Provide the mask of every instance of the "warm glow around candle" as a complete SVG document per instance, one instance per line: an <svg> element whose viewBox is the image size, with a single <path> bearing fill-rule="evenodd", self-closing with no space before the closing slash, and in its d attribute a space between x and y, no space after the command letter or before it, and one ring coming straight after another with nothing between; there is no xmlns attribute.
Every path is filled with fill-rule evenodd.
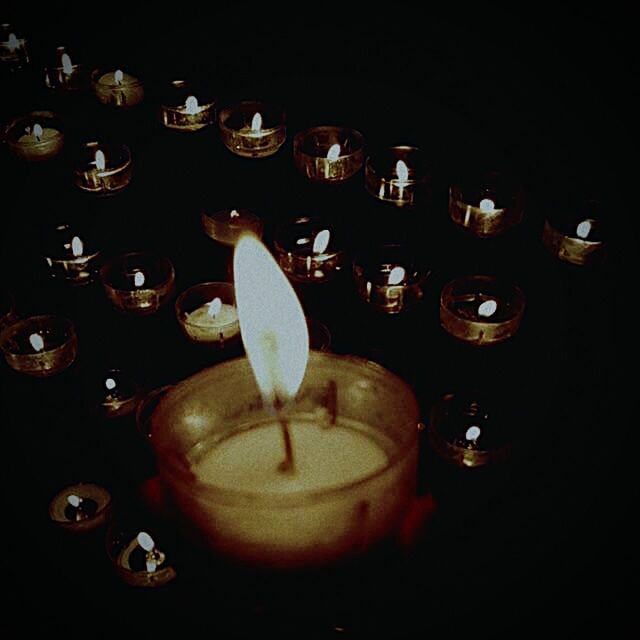
<svg viewBox="0 0 640 640"><path fill-rule="evenodd" d="M140 532L137 537L137 542L145 551L150 552L155 548L155 544L152 538L148 533L144 532Z"/></svg>
<svg viewBox="0 0 640 640"><path fill-rule="evenodd" d="M489 299L483 302L479 305L478 310L478 316L487 318L490 317L496 312L497 308L497 301Z"/></svg>
<svg viewBox="0 0 640 640"><path fill-rule="evenodd" d="M326 156L327 160L337 160L340 156L341 148L339 144L335 142L329 149Z"/></svg>
<svg viewBox="0 0 640 640"><path fill-rule="evenodd" d="M196 114L199 110L199 106L197 98L194 96L188 96L185 102L185 112L190 115Z"/></svg>
<svg viewBox="0 0 640 640"><path fill-rule="evenodd" d="M576 233L578 237L582 239L587 239L592 229L592 224L590 220L584 220L577 225Z"/></svg>
<svg viewBox="0 0 640 640"><path fill-rule="evenodd" d="M324 252L327 248L329 244L330 240L330 231L327 229L323 229L316 235L314 240L312 249L314 254L320 254Z"/></svg>
<svg viewBox="0 0 640 640"><path fill-rule="evenodd" d="M258 132L262 130L262 126L263 122L261 114L257 111L252 118L251 126L251 130L254 132Z"/></svg>
<svg viewBox="0 0 640 640"><path fill-rule="evenodd" d="M68 54L64 53L61 58L62 68L64 73L68 75L72 73L72 65L70 57Z"/></svg>
<svg viewBox="0 0 640 640"><path fill-rule="evenodd" d="M398 285L404 280L406 272L404 268L400 266L395 266L391 271L388 278L388 285Z"/></svg>
<svg viewBox="0 0 640 640"><path fill-rule="evenodd" d="M124 76L123 72L119 69L114 72L114 79L115 83L119 85L121 84L124 77Z"/></svg>
<svg viewBox="0 0 640 640"><path fill-rule="evenodd" d="M40 141L43 131L42 127L40 124L36 123L33 127L33 136L37 139L35 140Z"/></svg>
<svg viewBox="0 0 640 640"><path fill-rule="evenodd" d="M403 184L408 182L409 174L409 170L407 164L402 160L398 160L396 164L395 171L397 176L398 182Z"/></svg>
<svg viewBox="0 0 640 640"><path fill-rule="evenodd" d="M40 352L44 350L44 341L41 335L35 333L29 336L29 341L32 347L36 352Z"/></svg>
<svg viewBox="0 0 640 640"><path fill-rule="evenodd" d="M98 149L95 154L95 158L94 163L98 171L102 171L105 170L106 164L106 159L103 151Z"/></svg>
<svg viewBox="0 0 640 640"><path fill-rule="evenodd" d="M71 250L74 257L78 257L82 255L84 248L82 240L78 236L74 236L71 242Z"/></svg>
<svg viewBox="0 0 640 640"><path fill-rule="evenodd" d="M144 284L146 279L144 273L140 271L139 271L134 274L134 285L137 287L142 287Z"/></svg>
<svg viewBox="0 0 640 640"><path fill-rule="evenodd" d="M67 503L73 507L78 508L83 500L81 498L73 494L67 497Z"/></svg>
<svg viewBox="0 0 640 640"><path fill-rule="evenodd" d="M485 198L480 201L479 206L480 211L484 213L493 213L495 210L495 205L494 201L488 198Z"/></svg>
<svg viewBox="0 0 640 640"><path fill-rule="evenodd" d="M208 305L207 312L211 318L215 318L219 314L222 307L222 301L219 297L215 297Z"/></svg>
<svg viewBox="0 0 640 640"><path fill-rule="evenodd" d="M234 253L234 284L242 339L256 380L265 401L273 405L287 401L295 396L303 380L309 355L309 340L307 324L302 308L293 288L271 255L257 237L251 234L245 234L239 240Z"/></svg>

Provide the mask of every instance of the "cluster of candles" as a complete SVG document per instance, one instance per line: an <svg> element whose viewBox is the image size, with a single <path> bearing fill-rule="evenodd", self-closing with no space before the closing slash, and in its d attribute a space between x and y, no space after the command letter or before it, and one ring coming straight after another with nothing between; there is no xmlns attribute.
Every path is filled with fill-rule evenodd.
<svg viewBox="0 0 640 640"><path fill-rule="evenodd" d="M244 208L202 213L202 230L219 245L233 248L233 282L204 282L188 288L177 297L174 311L185 337L194 344L221 350L243 343L247 357L227 361L148 396L119 370L110 370L103 380L100 408L110 418L135 412L141 433L152 443L162 476L174 495L178 509L191 521L206 545L225 555L253 565L282 567L322 565L368 549L395 531L414 492L419 414L413 391L396 376L370 362L309 350L309 326L291 283L324 284L349 267L360 299L378 312L392 316L408 311L422 298L430 270L403 247L389 244L349 260L337 230L322 220L303 216L282 227L274 237L273 256L261 243L263 220ZM410 209L419 205L428 176L418 147L398 146L366 156L364 136L354 129L319 125L294 135L293 160L303 177L330 185L352 179L364 167L364 188L379 201ZM174 295L175 271L167 257L132 252L103 262L100 251L67 224L57 228L59 241L45 257L52 276L80 286L99 277L109 301L121 312L143 316L158 312ZM277 153L287 139L284 110L261 102L243 102L217 110L215 100L199 99L184 81L176 80L159 112L160 122L169 129L192 133L217 122L222 142L232 153L245 158L264 158ZM440 324L450 335L471 345L484 346L506 341L519 329L526 303L522 291L515 285L475 274L448 282L440 293ZM52 315L19 319L11 302L2 312L0 345L12 369L42 378L63 371L75 361L78 341L72 321ZM449 193L449 216L456 225L484 239L504 232L522 221L523 207L520 191L486 176L479 188L453 184ZM476 401L459 406L448 396L433 414L431 440L442 455L463 466L482 466L502 456L481 448L486 429ZM146 98L141 79L121 69L96 69L88 75L59 47L58 65L45 70L45 85L55 91L75 91L89 85L100 102L118 109L134 108ZM108 550L122 578L133 585L158 586L175 578L175 571L153 536L143 529L124 532L113 525L108 536ZM84 145L73 179L80 190L102 196L120 193L131 180L132 160L128 147L92 141ZM50 518L63 529L80 532L99 528L111 519L111 497L103 487L80 483L62 490L50 503ZM10 122L4 132L10 150L23 161L46 161L58 155L64 146L63 125L52 112L35 111ZM545 222L543 242L557 257L577 265L588 264L603 254L597 219L589 216L564 229ZM0 61L16 68L27 63L26 42L3 27Z"/></svg>

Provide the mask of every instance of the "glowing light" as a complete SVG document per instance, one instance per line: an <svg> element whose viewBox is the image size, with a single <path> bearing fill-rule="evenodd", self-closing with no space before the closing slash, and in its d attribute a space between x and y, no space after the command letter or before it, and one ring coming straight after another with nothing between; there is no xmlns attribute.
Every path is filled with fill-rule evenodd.
<svg viewBox="0 0 640 640"><path fill-rule="evenodd" d="M190 115L198 114L199 110L199 106L197 98L194 96L187 96L185 103L185 112Z"/></svg>
<svg viewBox="0 0 640 640"><path fill-rule="evenodd" d="M73 257L78 257L82 256L84 248L83 242L78 236L74 236L71 242L71 249Z"/></svg>
<svg viewBox="0 0 640 640"><path fill-rule="evenodd" d="M35 333L29 336L29 341L32 347L36 352L40 352L44 350L44 341L41 335Z"/></svg>
<svg viewBox="0 0 640 640"><path fill-rule="evenodd" d="M234 273L236 300L243 343L256 380L265 401L273 405L285 402L295 396L303 380L309 355L309 339L307 323L300 303L291 285L269 252L255 235L245 234L239 239L234 256Z"/></svg>
<svg viewBox="0 0 640 640"><path fill-rule="evenodd" d="M467 429L465 436L466 440L473 442L477 441L477 440L481 434L481 429L477 426L472 426Z"/></svg>
<svg viewBox="0 0 640 640"><path fill-rule="evenodd" d="M82 498L79 497L73 494L67 497L67 501L69 505L75 508L78 508L83 501Z"/></svg>
<svg viewBox="0 0 640 640"><path fill-rule="evenodd" d="M104 152L101 149L96 150L94 163L98 171L104 171L106 166L106 160Z"/></svg>
<svg viewBox="0 0 640 640"><path fill-rule="evenodd" d="M253 117L251 123L251 132L259 132L262 130L263 120L261 114L258 112L256 112Z"/></svg>
<svg viewBox="0 0 640 640"><path fill-rule="evenodd" d="M110 391L116 388L117 385L115 380L112 378L107 378L105 381L105 385L106 389Z"/></svg>
<svg viewBox="0 0 640 640"><path fill-rule="evenodd" d="M330 161L336 160L340 157L341 149L340 145L338 143L334 143L329 149L326 156L327 160L332 160Z"/></svg>
<svg viewBox="0 0 640 640"><path fill-rule="evenodd" d="M207 312L211 318L215 318L221 310L222 306L222 301L219 297L215 297L208 305Z"/></svg>
<svg viewBox="0 0 640 640"><path fill-rule="evenodd" d="M39 142L43 133L43 130L41 125L36 123L33 127L33 134L37 141Z"/></svg>
<svg viewBox="0 0 640 640"><path fill-rule="evenodd" d="M11 33L8 38L7 44L8 44L9 49L13 52L19 46L19 42L15 34Z"/></svg>
<svg viewBox="0 0 640 640"><path fill-rule="evenodd" d="M124 77L124 76L123 72L119 69L114 72L114 79L115 83L119 85L121 84Z"/></svg>
<svg viewBox="0 0 640 640"><path fill-rule="evenodd" d="M155 544L151 536L147 533L143 531L138 534L137 539L138 544L146 551L149 552L155 548Z"/></svg>
<svg viewBox="0 0 640 640"><path fill-rule="evenodd" d="M241 217L237 210L233 209L230 213L230 218L233 219Z"/></svg>
<svg viewBox="0 0 640 640"><path fill-rule="evenodd" d="M141 271L137 271L134 275L134 284L137 288L142 287L145 283L146 279L144 273Z"/></svg>
<svg viewBox="0 0 640 640"><path fill-rule="evenodd" d="M72 63L70 57L67 53L64 53L61 58L62 68L64 73L68 75L72 73L73 69Z"/></svg>
<svg viewBox="0 0 640 640"><path fill-rule="evenodd" d="M388 285L397 285L401 283L405 278L406 272L404 268L400 266L396 266L390 271L388 279Z"/></svg>
<svg viewBox="0 0 640 640"><path fill-rule="evenodd" d="M480 304L477 311L479 316L487 318L492 316L496 312L497 308L497 302L491 299L485 301Z"/></svg>
<svg viewBox="0 0 640 640"><path fill-rule="evenodd" d="M584 220L577 225L576 233L579 238L583 239L587 239L592 229L592 222L589 220Z"/></svg>
<svg viewBox="0 0 640 640"><path fill-rule="evenodd" d="M494 201L489 198L485 198L480 201L479 206L479 210L483 213L493 213L495 210L495 205Z"/></svg>
<svg viewBox="0 0 640 640"><path fill-rule="evenodd" d="M329 244L330 240L330 231L326 229L323 229L316 235L313 244L312 250L314 254L320 254L324 252L327 248Z"/></svg>
<svg viewBox="0 0 640 640"><path fill-rule="evenodd" d="M397 177L398 183L403 184L407 184L409 177L409 170L407 164L402 160L398 160L396 164L395 170Z"/></svg>

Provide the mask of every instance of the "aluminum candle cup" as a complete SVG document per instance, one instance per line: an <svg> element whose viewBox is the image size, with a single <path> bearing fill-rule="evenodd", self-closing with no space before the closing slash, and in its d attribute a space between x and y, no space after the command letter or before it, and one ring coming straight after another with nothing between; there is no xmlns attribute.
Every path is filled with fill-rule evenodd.
<svg viewBox="0 0 640 640"><path fill-rule="evenodd" d="M47 87L54 90L65 91L75 91L84 87L87 81L83 66L73 63L71 58L64 47L58 47L56 51L56 65L44 69L44 82Z"/></svg>
<svg viewBox="0 0 640 640"><path fill-rule="evenodd" d="M461 184L451 186L449 192L449 212L451 219L455 224L479 237L488 237L495 236L520 223L523 217L523 195L518 186L504 175L497 172L488 172L474 179L467 178Z"/></svg>
<svg viewBox="0 0 640 640"><path fill-rule="evenodd" d="M101 196L113 195L123 190L130 183L132 171L132 164L130 150L124 145L114 144L92 141L81 146L74 176L76 186L85 192Z"/></svg>
<svg viewBox="0 0 640 640"><path fill-rule="evenodd" d="M293 146L294 160L297 167L304 176L311 180L319 182L340 182L346 180L358 172L364 162L364 139L361 133L355 130L341 127L329 126L318 126L299 133L294 137Z"/></svg>
<svg viewBox="0 0 640 640"><path fill-rule="evenodd" d="M354 278L358 294L361 299L377 311L387 314L397 314L410 309L423 298L423 289L430 273L429 267L409 249L400 245L384 245L356 256L353 266Z"/></svg>
<svg viewBox="0 0 640 640"><path fill-rule="evenodd" d="M396 146L375 153L368 157L365 166L365 186L368 192L379 200L392 203L398 206L410 206L416 204L421 188L426 181L427 177L421 150L410 146Z"/></svg>
<svg viewBox="0 0 640 640"><path fill-rule="evenodd" d="M77 348L77 339L73 324L65 318L47 315L29 317L15 323L4 329L0 335L0 345L5 356L7 363L16 371L37 377L45 377L61 372L72 364L76 358Z"/></svg>
<svg viewBox="0 0 640 640"><path fill-rule="evenodd" d="M240 341L240 328L236 306L233 284L225 282L209 282L196 285L183 292L176 301L176 314L183 333L191 342L221 348Z"/></svg>
<svg viewBox="0 0 640 640"><path fill-rule="evenodd" d="M134 106L140 103L144 97L144 89L140 79L120 69L105 69L97 68L91 74L91 82L94 93L101 103L119 108L126 108Z"/></svg>
<svg viewBox="0 0 640 640"><path fill-rule="evenodd" d="M51 501L49 507L49 516L53 523L60 528L73 533L81 533L96 529L106 523L111 515L111 496L107 490L97 485L88 483L80 483L67 487L58 493Z"/></svg>
<svg viewBox="0 0 640 640"><path fill-rule="evenodd" d="M74 285L82 285L92 282L97 272L100 253L86 235L74 229L68 224L57 225L54 232L47 240L47 245L45 249L45 260L50 269L51 276L58 279L64 280Z"/></svg>
<svg viewBox="0 0 640 640"><path fill-rule="evenodd" d="M280 267L289 278L298 282L324 282L331 279L341 271L345 257L341 239L335 230L329 228L324 220L307 217L301 217L294 220L280 228L275 239L274 246L276 258Z"/></svg>
<svg viewBox="0 0 640 640"><path fill-rule="evenodd" d="M218 117L221 138L226 147L235 154L243 157L256 158L268 157L276 153L280 149L286 138L285 116L283 111L279 108L259 102L251 101L245 101L221 110Z"/></svg>
<svg viewBox="0 0 640 640"><path fill-rule="evenodd" d="M297 398L286 411L296 460L295 471L284 473L278 470L283 454L280 428L271 409L264 407L248 361L244 358L228 361L201 372L173 387L162 399L151 419L152 444L156 453L160 474L187 526L204 545L225 557L247 565L276 568L301 568L326 565L360 555L395 534L407 506L415 493L417 445L418 405L411 389L396 376L369 361L313 351Z"/></svg>
<svg viewBox="0 0 640 640"><path fill-rule="evenodd" d="M201 217L202 227L206 234L214 240L230 247L234 247L240 236L246 232L252 233L259 238L262 236L263 224L262 220L247 209L224 209L211 213L207 212L203 212Z"/></svg>
<svg viewBox="0 0 640 640"><path fill-rule="evenodd" d="M100 271L100 276L107 295L116 308L137 315L148 315L155 312L168 301L173 292L175 276L173 265L167 258L147 253L130 253L116 257L102 267Z"/></svg>
<svg viewBox="0 0 640 640"><path fill-rule="evenodd" d="M33 162L48 160L58 155L64 147L63 125L53 112L47 111L34 111L10 122L5 129L5 139L10 150L20 159Z"/></svg>
<svg viewBox="0 0 640 640"><path fill-rule="evenodd" d="M162 103L159 110L159 120L167 128L179 131L197 131L211 124L215 117L215 105L213 100L206 99L198 92L194 92L184 80L173 80L162 99Z"/></svg>
<svg viewBox="0 0 640 640"><path fill-rule="evenodd" d="M446 331L458 339L480 346L498 343L510 338L519 328L524 313L525 303L524 295L518 287L487 276L471 276L450 281L442 290L440 302L440 316L441 324Z"/></svg>

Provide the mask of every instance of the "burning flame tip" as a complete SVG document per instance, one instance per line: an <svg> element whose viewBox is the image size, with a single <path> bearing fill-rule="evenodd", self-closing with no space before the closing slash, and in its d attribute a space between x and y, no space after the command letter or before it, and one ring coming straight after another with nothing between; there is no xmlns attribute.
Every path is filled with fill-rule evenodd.
<svg viewBox="0 0 640 640"><path fill-rule="evenodd" d="M147 533L143 531L138 534L137 539L138 544L146 551L148 552L154 549L155 544L151 536Z"/></svg>
<svg viewBox="0 0 640 640"><path fill-rule="evenodd" d="M401 266L395 266L390 272L388 279L388 285L398 285L404 280L406 273L405 269Z"/></svg>
<svg viewBox="0 0 640 640"><path fill-rule="evenodd" d="M67 496L67 503L73 507L78 508L80 505L82 501L83 500L76 495L74 494Z"/></svg>
<svg viewBox="0 0 640 640"><path fill-rule="evenodd" d="M251 130L254 132L258 132L262 130L263 120L261 114L258 112L256 112L253 117L251 123Z"/></svg>
<svg viewBox="0 0 640 640"><path fill-rule="evenodd" d="M334 143L329 149L326 156L327 160L337 160L340 156L341 151L341 147L339 143Z"/></svg>

